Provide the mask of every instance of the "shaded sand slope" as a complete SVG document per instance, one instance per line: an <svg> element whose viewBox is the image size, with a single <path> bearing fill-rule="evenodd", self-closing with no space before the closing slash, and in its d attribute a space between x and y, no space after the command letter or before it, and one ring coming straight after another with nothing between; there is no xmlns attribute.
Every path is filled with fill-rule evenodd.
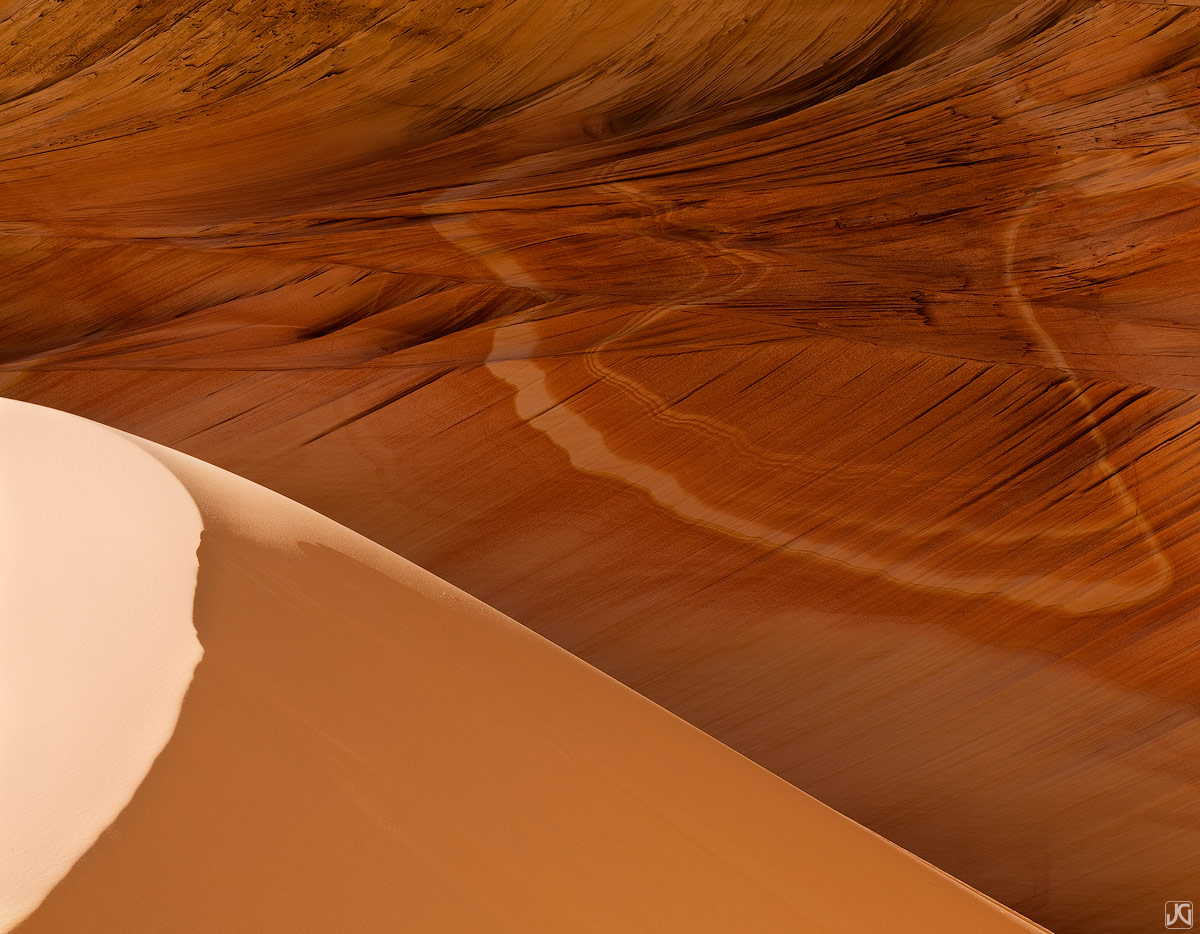
<svg viewBox="0 0 1200 934"><path fill-rule="evenodd" d="M172 738L128 807L18 932L40 932L446 932L872 932L1014 932L1040 929L822 805L621 685L437 578L300 505L189 457L113 432L128 447L139 445L169 467L194 496L204 521L194 620L204 651ZM39 417L77 429L79 463L94 455L88 422L39 408Z"/></svg>

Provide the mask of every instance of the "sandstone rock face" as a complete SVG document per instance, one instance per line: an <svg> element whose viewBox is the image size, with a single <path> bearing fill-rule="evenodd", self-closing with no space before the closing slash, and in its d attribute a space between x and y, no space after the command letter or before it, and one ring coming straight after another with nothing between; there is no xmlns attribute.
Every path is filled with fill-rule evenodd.
<svg viewBox="0 0 1200 934"><path fill-rule="evenodd" d="M429 3L131 3L104 10L71 1L8 4L0 38L15 63L3 77L0 392L94 418L215 462L327 513L480 597L876 831L1062 934L1159 930L1162 901L1200 897L1200 611L1197 490L1200 365L1200 10L1184 3L862 0L807 4L767 0Z"/></svg>

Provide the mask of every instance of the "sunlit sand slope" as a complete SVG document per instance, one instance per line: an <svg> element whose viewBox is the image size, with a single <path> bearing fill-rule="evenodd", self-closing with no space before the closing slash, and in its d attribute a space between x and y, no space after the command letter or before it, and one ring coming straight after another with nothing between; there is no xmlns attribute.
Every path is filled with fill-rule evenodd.
<svg viewBox="0 0 1200 934"><path fill-rule="evenodd" d="M5 930L33 909L115 819L131 798L173 732L180 706L202 652L192 621L201 521L195 504L182 484L154 457L108 428L57 411L0 399L0 930Z"/></svg>

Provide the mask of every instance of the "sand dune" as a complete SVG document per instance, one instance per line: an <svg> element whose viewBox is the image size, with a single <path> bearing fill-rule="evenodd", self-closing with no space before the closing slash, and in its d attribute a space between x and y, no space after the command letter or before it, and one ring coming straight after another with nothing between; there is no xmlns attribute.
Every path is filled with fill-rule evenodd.
<svg viewBox="0 0 1200 934"><path fill-rule="evenodd" d="M1200 486L1200 317L1200 11L1195 5L1104 0L496 0L476 3L20 0L2 7L0 93L0 394L77 413L202 458L289 496L432 570L863 824L1062 934L1158 932L1164 900L1200 897Z"/></svg>
<svg viewBox="0 0 1200 934"><path fill-rule="evenodd" d="M151 456L106 427L51 410L0 399L0 616L3 632L0 677L0 927L5 930L33 909L122 811L172 734L183 698L202 653L191 621L201 520L192 499L174 476Z"/></svg>
<svg viewBox="0 0 1200 934"><path fill-rule="evenodd" d="M186 487L203 517L193 623L204 649L173 733L131 801L17 932L263 932L267 931L556 932L1008 932L1038 928L822 805L617 683L435 577L302 506L194 459L55 411L5 401L2 409L22 494L40 501L86 474L103 477L105 487L71 499L73 517L100 536L135 537L187 576L193 529L159 513L147 479ZM105 574L146 595L141 553L122 552L102 565ZM95 586L94 568L83 561L60 570L66 585ZM89 640L90 618L78 615L58 620L71 638ZM125 710L125 728L155 714L154 704L135 700ZM47 696L73 690L72 678L47 669ZM156 645L131 649L147 671L162 664ZM40 468L49 454L68 466L39 478L23 471L28 463ZM17 532L37 531L43 515L24 515ZM43 713L19 708L15 712L45 726ZM158 630L174 633L178 619L162 618ZM11 618L18 639L30 620Z"/></svg>

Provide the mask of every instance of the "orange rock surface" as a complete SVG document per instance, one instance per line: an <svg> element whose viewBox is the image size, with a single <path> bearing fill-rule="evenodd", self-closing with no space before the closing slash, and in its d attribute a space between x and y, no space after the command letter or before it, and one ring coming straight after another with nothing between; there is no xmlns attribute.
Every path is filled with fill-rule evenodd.
<svg viewBox="0 0 1200 934"><path fill-rule="evenodd" d="M718 2L240 3L82 5L9 2L0 35L12 63L2 76L0 391L136 432L264 483L366 534L492 604L867 826L1062 934L1160 930L1162 901L1200 897L1200 716L1197 517L1200 240L1200 8L1125 0Z"/></svg>

